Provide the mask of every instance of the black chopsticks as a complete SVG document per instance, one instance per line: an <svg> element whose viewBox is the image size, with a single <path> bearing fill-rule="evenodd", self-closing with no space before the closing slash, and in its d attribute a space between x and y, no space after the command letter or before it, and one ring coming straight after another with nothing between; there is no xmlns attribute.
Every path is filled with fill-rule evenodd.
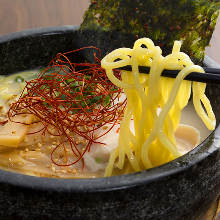
<svg viewBox="0 0 220 220"><path fill-rule="evenodd" d="M186 80L200 82L216 84L220 84L220 69L214 68L203 67L205 73L192 72L186 77L183 79ZM162 76L166 77L175 78L177 78L176 77L180 70L165 70L162 72ZM139 66L139 71L140 73L149 74L150 68L145 66ZM116 69L131 71L132 69L130 65Z"/></svg>

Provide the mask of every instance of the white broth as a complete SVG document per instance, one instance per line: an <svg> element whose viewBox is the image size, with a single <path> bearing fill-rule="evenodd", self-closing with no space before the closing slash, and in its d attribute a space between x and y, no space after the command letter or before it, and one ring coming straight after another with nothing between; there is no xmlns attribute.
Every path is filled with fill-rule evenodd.
<svg viewBox="0 0 220 220"><path fill-rule="evenodd" d="M86 152L83 159L84 163L80 162L68 167L62 166L58 166L52 163L50 156L51 152L57 145L57 141L55 137L48 134L43 135L41 131L34 134L27 134L18 147L6 146L2 146L3 142L0 141L0 168L23 173L30 175L47 177L70 178L90 178L103 176L111 152L117 147L120 125L115 125L113 129L104 136L98 139L97 141L102 142L102 145L97 143L91 145L90 151ZM191 150L207 137L211 133L205 126L202 121L197 115L193 107L192 102L182 111L181 123L175 134L178 148L181 154L184 154ZM0 81L0 99L1 113L0 118L3 122L7 117L6 113L11 103L18 99L19 95L23 89L25 84L24 80L31 80L33 77L32 71L36 74L37 70L14 74L8 77L1 76ZM27 133L33 133L42 128L42 124L39 122L29 126ZM0 139L2 134L1 133L5 125L0 125ZM68 145L67 143L67 155L68 153ZM99 128L103 130L107 128Z"/></svg>

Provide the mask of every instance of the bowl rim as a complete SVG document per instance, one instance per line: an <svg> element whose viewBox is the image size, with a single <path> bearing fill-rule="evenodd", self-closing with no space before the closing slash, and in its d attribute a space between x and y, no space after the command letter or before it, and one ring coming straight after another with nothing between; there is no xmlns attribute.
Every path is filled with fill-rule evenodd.
<svg viewBox="0 0 220 220"><path fill-rule="evenodd" d="M110 191L129 188L157 181L165 177L171 176L184 171L197 164L209 155L210 155L217 151L220 151L220 145L213 147L211 143L207 151L200 152L200 148L207 148L206 144L208 143L208 139L220 134L220 126L218 126L201 144L188 153L170 162L160 166L139 172L124 175L98 178L80 179L67 179L51 178L31 176L14 172L12 171L0 170L0 183L2 183L36 190L64 192L74 192L78 193L97 192L101 192ZM30 37L33 38L37 36L53 35L57 35L79 31L79 26L65 25L66 26L61 26L37 28L16 32L4 35L0 35L0 44L6 43L10 41L17 40ZM205 55L204 64L211 67L220 67L216 62L209 57ZM194 158L191 160L188 158Z"/></svg>

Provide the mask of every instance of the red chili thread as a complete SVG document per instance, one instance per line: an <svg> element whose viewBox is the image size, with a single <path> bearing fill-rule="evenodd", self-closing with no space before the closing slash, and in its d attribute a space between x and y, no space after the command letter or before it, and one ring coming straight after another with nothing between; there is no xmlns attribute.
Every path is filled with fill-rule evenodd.
<svg viewBox="0 0 220 220"><path fill-rule="evenodd" d="M100 64L100 58L101 54L100 49L93 47L85 47L65 53L58 53L56 56L43 71L41 71L38 77L26 83L26 85L18 101L12 104L8 112L9 120L13 121L13 116L20 114L33 114L43 124L43 128L30 134L41 132L44 136L46 133L60 138L60 142L51 152L51 161L58 166L71 166L81 160L84 167L83 155L89 150L93 143L105 144L98 141L97 139L105 135L113 128L115 124L120 123L126 104L126 100L119 102L122 90L114 86L107 77L105 71ZM70 61L74 57L78 57L77 53L88 49L95 50L94 55L94 63L77 63ZM73 156L71 161L65 157L65 163L59 163L55 161L54 155L57 150L61 148L66 153L65 143L69 143ZM76 137L82 137L85 142L84 148L77 143ZM101 132L101 128L109 124L111 125L106 131ZM120 78L120 71L115 71L116 77ZM105 103L108 98L109 103ZM53 132L50 131L53 127Z"/></svg>

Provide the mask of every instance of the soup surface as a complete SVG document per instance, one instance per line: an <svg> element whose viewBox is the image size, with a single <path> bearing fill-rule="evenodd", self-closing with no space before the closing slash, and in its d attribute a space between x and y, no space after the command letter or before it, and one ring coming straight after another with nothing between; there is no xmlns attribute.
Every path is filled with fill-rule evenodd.
<svg viewBox="0 0 220 220"><path fill-rule="evenodd" d="M31 175L47 177L72 178L85 178L100 177L104 175L104 171L108 161L111 151L117 147L120 125L118 124L113 127L107 134L98 139L98 141L105 144L93 143L89 151L85 153L83 160L71 166L58 166L51 161L51 153L58 143L58 139L50 134L41 132L35 132L41 130L43 126L41 122L37 121L28 126L14 123L9 121L1 124L0 131L0 167L7 170L19 172ZM197 115L191 102L182 112L181 123L177 130L175 135L179 151L184 154L191 150L208 136L210 132L205 126L202 121ZM34 71L22 72L6 77L2 76L0 79L0 90L1 122L4 122L7 118L7 112L11 104L18 99L25 85L25 80L29 81L35 77L38 71L32 70ZM18 146L14 146L13 138L10 136L10 132L23 132L24 136L20 135L21 141ZM62 160L64 155L58 151L56 153L56 161ZM82 138L76 136L83 147L84 146ZM95 132L103 132L107 127L99 128L103 131L98 130ZM7 144L5 144L6 135L9 135ZM114 174L120 174L120 172L116 170ZM69 153L68 146L65 154ZM125 98L122 94L122 100ZM126 173L125 169L122 173ZM20 120L19 115L17 120ZM23 120L28 120L28 117ZM110 123L108 127L112 126Z"/></svg>

